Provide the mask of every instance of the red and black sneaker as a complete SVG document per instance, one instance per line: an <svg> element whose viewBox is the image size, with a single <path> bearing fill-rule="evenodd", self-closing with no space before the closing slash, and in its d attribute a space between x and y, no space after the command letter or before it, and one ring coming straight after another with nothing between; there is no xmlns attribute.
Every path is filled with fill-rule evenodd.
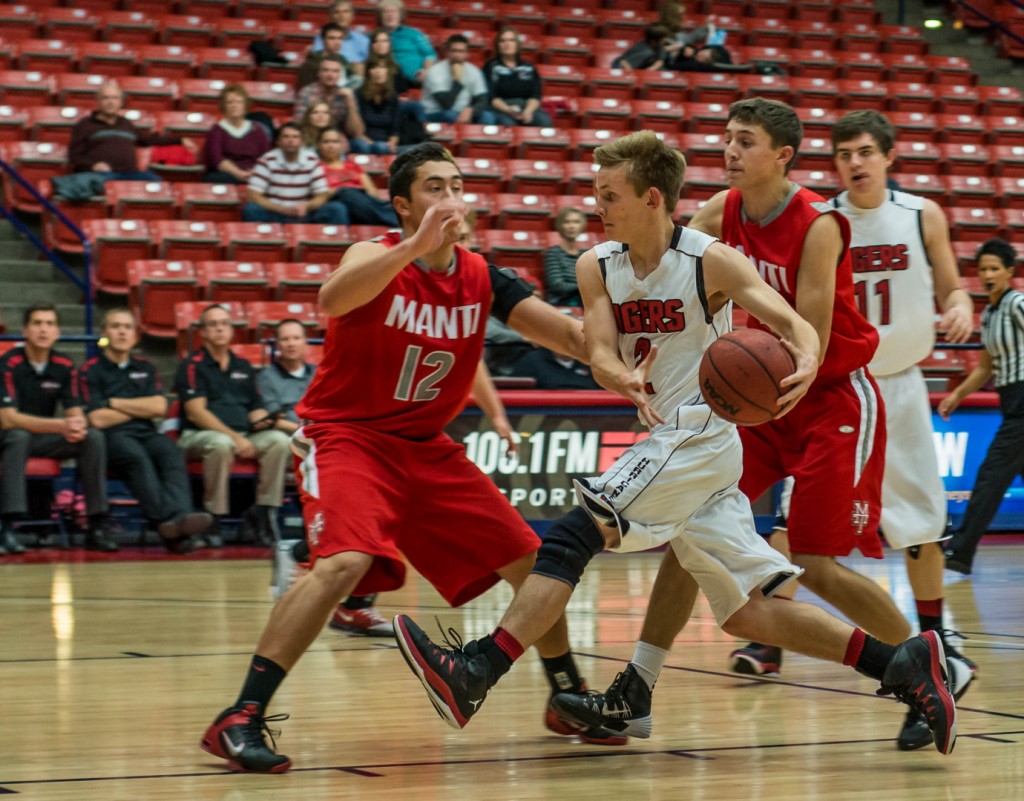
<svg viewBox="0 0 1024 801"><path fill-rule="evenodd" d="M205 732L200 743L202 749L215 756L226 760L235 772L282 773L290 769L292 763L289 757L276 753L274 737L281 732L269 729L267 723L289 718L286 714L264 717L259 704L246 701L241 708L229 708L223 711ZM270 737L271 747L267 745L264 734Z"/></svg>
<svg viewBox="0 0 1024 801"><path fill-rule="evenodd" d="M892 694L918 712L923 714L932 733L936 749L945 755L951 753L955 745L957 733L956 705L949 686L949 672L941 638L936 631L925 631L897 646L886 668L878 695Z"/></svg>

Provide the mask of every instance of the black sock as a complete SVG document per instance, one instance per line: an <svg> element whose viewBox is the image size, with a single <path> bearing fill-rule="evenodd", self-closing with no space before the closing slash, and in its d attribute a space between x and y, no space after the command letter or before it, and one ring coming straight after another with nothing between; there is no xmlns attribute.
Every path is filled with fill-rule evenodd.
<svg viewBox="0 0 1024 801"><path fill-rule="evenodd" d="M356 611L368 608L372 606L376 598L376 594L363 596L351 595L342 601L341 605L348 610Z"/></svg>
<svg viewBox="0 0 1024 801"><path fill-rule="evenodd" d="M296 561L302 563L311 561L310 560L311 555L307 540L303 539L297 542L292 551L292 554Z"/></svg>
<svg viewBox="0 0 1024 801"><path fill-rule="evenodd" d="M862 651L856 662L856 669L863 674L880 681L883 677L887 666L895 650L895 646L884 643L866 634Z"/></svg>
<svg viewBox="0 0 1024 801"><path fill-rule="evenodd" d="M477 641L479 654L483 655L488 661L492 676L492 685L510 670L514 661L497 645L491 635L487 635Z"/></svg>
<svg viewBox="0 0 1024 801"><path fill-rule="evenodd" d="M280 666L274 662L258 655L254 655L239 697L234 706L239 708L246 702L254 702L260 705L261 710L265 710L274 694L286 675L286 671Z"/></svg>
<svg viewBox="0 0 1024 801"><path fill-rule="evenodd" d="M108 519L108 514L104 512L105 513L97 513L88 516L88 529L90 533L101 532Z"/></svg>
<svg viewBox="0 0 1024 801"><path fill-rule="evenodd" d="M582 683L571 650L560 656L552 658L541 658L553 693L581 691Z"/></svg>

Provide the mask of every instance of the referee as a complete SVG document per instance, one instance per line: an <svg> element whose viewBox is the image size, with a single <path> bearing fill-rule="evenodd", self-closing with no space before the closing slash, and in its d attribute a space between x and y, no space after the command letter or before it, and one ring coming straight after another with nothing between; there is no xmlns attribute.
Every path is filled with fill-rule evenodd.
<svg viewBox="0 0 1024 801"><path fill-rule="evenodd" d="M946 549L946 568L966 575L972 573L972 564L978 543L987 530L1013 478L1024 470L1024 294L1011 288L1017 253L1008 242L994 237L983 243L977 254L977 271L990 300L982 315L982 343L984 347L979 364L955 390L939 403L938 412L946 420L966 396L979 389L994 375L1003 419L981 466L962 522Z"/></svg>

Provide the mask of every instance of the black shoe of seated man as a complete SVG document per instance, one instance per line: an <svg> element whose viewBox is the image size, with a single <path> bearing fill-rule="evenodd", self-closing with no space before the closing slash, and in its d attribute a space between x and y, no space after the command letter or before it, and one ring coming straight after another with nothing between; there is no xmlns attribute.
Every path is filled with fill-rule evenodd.
<svg viewBox="0 0 1024 801"><path fill-rule="evenodd" d="M218 549L224 547L224 541L221 532L220 521L220 517L214 517L212 523L200 538L205 547L213 549Z"/></svg>
<svg viewBox="0 0 1024 801"><path fill-rule="evenodd" d="M192 537L209 529L213 522L213 516L207 512L181 514L164 521L157 526L158 535L166 542L181 538Z"/></svg>
<svg viewBox="0 0 1024 801"><path fill-rule="evenodd" d="M109 553L116 552L119 550L119 546L104 528L96 528L87 532L85 540L85 546L86 550Z"/></svg>
<svg viewBox="0 0 1024 801"><path fill-rule="evenodd" d="M0 534L0 555L6 554L13 555L23 554L27 550L16 538L12 531L6 530Z"/></svg>

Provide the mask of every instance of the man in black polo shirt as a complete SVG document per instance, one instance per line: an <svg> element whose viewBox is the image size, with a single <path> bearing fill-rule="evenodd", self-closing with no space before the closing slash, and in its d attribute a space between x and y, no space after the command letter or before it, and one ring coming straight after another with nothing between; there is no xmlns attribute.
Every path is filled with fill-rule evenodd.
<svg viewBox="0 0 1024 801"><path fill-rule="evenodd" d="M35 303L23 313L25 345L11 350L0 359L0 429L0 445L3 471L1 479L3 531L0 540L0 550L6 553L21 553L24 549L13 536L13 525L28 514L28 498L24 471L28 458L34 457L77 460L88 516L87 549L109 552L119 549L104 531L108 512L106 485L107 468L105 442L101 432L89 428L74 389L74 368L71 360L51 348L60 335L59 318L55 307L48 303ZM63 417L54 416L59 402L63 410Z"/></svg>
<svg viewBox="0 0 1024 801"><path fill-rule="evenodd" d="M200 318L203 346L179 365L176 381L182 412L182 433L178 442L188 458L202 458L204 466L204 504L207 511L219 518L229 512L228 484L232 465L236 457L259 460L259 479L256 502L250 518L255 518L257 537L263 539L277 531L276 516L282 500L285 471L290 457L288 435L274 428L276 416L267 414L257 388L252 365L231 352L233 328L229 313L220 305L211 305L204 310ZM216 547L220 536L207 534L207 543Z"/></svg>
<svg viewBox="0 0 1024 801"><path fill-rule="evenodd" d="M132 356L131 351L138 339L136 321L130 309L121 307L106 311L101 329L107 343L101 355L86 362L79 371L79 395L85 406L88 420L93 428L102 430L106 441L108 464L138 500L143 513L155 528L171 553L188 553L195 547L193 536L206 530L212 522L211 514L194 512L188 478L182 454L172 441L158 431L153 420L166 414L167 401L160 389L155 366L147 360Z"/></svg>

